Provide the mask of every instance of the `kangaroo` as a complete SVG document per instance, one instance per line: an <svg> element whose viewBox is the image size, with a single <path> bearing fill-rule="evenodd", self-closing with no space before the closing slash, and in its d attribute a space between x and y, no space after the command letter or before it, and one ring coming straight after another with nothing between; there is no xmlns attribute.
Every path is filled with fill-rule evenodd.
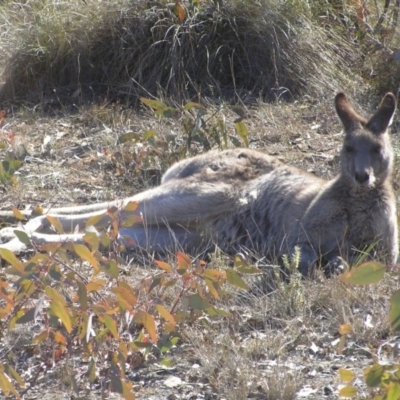
<svg viewBox="0 0 400 400"><path fill-rule="evenodd" d="M300 248L299 270L305 276L310 276L318 265L328 269L344 260L353 263L363 253L388 265L394 264L398 256L398 238L395 199L391 183L393 155L388 129L396 109L396 97L391 93L386 94L375 113L368 120L357 114L343 92L335 96L335 108L345 130L341 155L341 169L339 175L328 181L281 162L275 158L258 151L248 149L216 150L178 162L166 171L159 186L123 200L86 206L69 207L52 210L50 215L58 219L67 233L60 235L53 232L45 214L32 219L23 227L35 245L65 241L82 242L84 233L78 231L83 229L88 218L97 215L104 215L97 227L106 227L109 222L106 211L109 206L119 206L119 216L123 220L133 213L142 217L142 222L120 231L121 239L129 250L140 247L160 252L175 248L194 249L209 240L230 255L248 248L272 260L280 259L284 254L293 254L296 246ZM20 252L25 247L15 236L11 227L0 230L0 239L11 239L0 247ZM133 211L124 210L125 204L138 201L138 207ZM3 212L0 216L3 220L10 219L11 213Z"/></svg>

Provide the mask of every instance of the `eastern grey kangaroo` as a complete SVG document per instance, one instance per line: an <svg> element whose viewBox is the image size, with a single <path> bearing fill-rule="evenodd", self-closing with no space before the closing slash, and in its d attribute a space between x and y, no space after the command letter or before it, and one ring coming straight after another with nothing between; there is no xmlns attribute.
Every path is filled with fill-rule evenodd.
<svg viewBox="0 0 400 400"><path fill-rule="evenodd" d="M257 151L246 149L214 151L178 162L167 170L159 186L121 201L51 210L51 215L58 218L67 233L60 236L53 231L45 215L34 218L23 227L37 245L48 242L70 241L81 242L86 220L93 215L105 214L98 226L108 226L106 211L110 205L119 206L121 219L132 213L142 216L144 222L121 230L121 238L128 248L140 247L160 252L179 247L191 250L209 239L225 252L232 254L246 248L254 250L270 260L278 260L285 254L292 254L297 245L301 250L300 272L308 276L316 265L329 266L334 265L343 258L351 263L359 257L361 252L368 252L368 256L388 264L395 264L398 254L397 221L394 195L391 183L393 156L388 129L396 108L396 97L390 93L386 94L374 115L367 120L356 113L344 93L338 93L335 99L336 110L344 128L344 138L341 153L341 172L333 180L327 181L285 164L272 157ZM13 234L13 227L0 230L0 238L12 240L0 246L16 251L21 251L24 247ZM129 201L136 201L140 204L135 211L122 210ZM11 214L1 213L5 220Z"/></svg>

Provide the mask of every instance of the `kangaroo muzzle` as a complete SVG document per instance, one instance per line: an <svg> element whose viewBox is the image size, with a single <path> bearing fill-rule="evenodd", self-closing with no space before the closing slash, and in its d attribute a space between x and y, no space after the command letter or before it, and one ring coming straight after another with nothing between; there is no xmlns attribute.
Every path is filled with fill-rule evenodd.
<svg viewBox="0 0 400 400"><path fill-rule="evenodd" d="M373 179L370 179L373 178L373 174L372 177L370 174L368 171L364 171L358 172L356 170L355 175L355 180L358 184L367 186L368 185L373 183Z"/></svg>
<svg viewBox="0 0 400 400"><path fill-rule="evenodd" d="M354 175L354 179L358 185L363 186L370 186L374 184L375 182L375 177L373 173L366 169L359 171L355 171Z"/></svg>

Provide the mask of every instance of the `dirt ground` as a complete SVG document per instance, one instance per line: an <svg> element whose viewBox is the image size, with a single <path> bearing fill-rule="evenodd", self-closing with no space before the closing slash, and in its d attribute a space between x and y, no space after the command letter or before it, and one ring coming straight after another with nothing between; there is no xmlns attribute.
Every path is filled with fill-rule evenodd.
<svg viewBox="0 0 400 400"><path fill-rule="evenodd" d="M398 338L390 335L387 317L390 295L400 286L397 271L391 271L381 284L362 288L345 287L335 278L304 282L296 294L278 290L268 293L255 294L231 293L224 305L232 315L231 319L216 319L205 317L182 328L180 341L168 354L171 364L167 367L160 364L160 358L153 354L129 368L127 376L133 383L136 398L152 400L197 399L283 399L338 399L338 391L343 386L338 377L339 367L354 370L357 378L353 383L359 390L359 398L369 398L362 371L376 360L389 363L395 361ZM14 111L9 109L0 129L0 158L13 157L24 162L15 175L16 181L12 184L2 181L2 210L9 210L14 206L21 209L38 205L45 207L100 202L128 196L158 183L163 172L177 159L204 151L203 143L194 141L188 151L182 119L171 120L155 116L147 108L137 111L113 105L79 106L77 111L57 110L52 116L32 109ZM331 179L339 168L338 156L342 137L341 128L333 109L333 100L318 102L305 102L291 104L258 104L244 109L249 116L244 121L248 129L250 145L324 178ZM43 347L39 352L31 341L42 322L23 325L5 335L0 343L0 360L12 359L25 380L33 386L24 393L24 399L72 399L119 398L109 391L101 374L95 384L84 386L81 379L87 369L87 363L78 357L68 360L69 368L75 371L72 377L64 363L52 365L44 362ZM228 134L236 138L233 121L237 116L228 105L220 109L210 108L204 118L211 127L223 115ZM122 273L126 279L137 279L152 273L152 267L128 261ZM340 324L351 323L354 332L347 337L343 352L338 350ZM395 153L399 150L398 115L392 129ZM139 138L152 129L155 133L156 142L143 141ZM399 157L394 175L395 190L399 193ZM130 134L136 139L119 144L123 135ZM372 105L364 105L364 110L373 111Z"/></svg>

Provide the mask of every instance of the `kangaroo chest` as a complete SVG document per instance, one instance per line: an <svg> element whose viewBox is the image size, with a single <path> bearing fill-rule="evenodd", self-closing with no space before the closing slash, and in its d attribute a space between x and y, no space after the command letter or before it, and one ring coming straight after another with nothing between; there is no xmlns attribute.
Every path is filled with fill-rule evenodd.
<svg viewBox="0 0 400 400"><path fill-rule="evenodd" d="M353 202L351 197L343 209L346 219L346 231L345 235L352 241L361 243L370 242L380 238L384 234L388 227L388 222L391 217L391 210L383 200L379 197L374 199L367 199L363 201L359 201Z"/></svg>

